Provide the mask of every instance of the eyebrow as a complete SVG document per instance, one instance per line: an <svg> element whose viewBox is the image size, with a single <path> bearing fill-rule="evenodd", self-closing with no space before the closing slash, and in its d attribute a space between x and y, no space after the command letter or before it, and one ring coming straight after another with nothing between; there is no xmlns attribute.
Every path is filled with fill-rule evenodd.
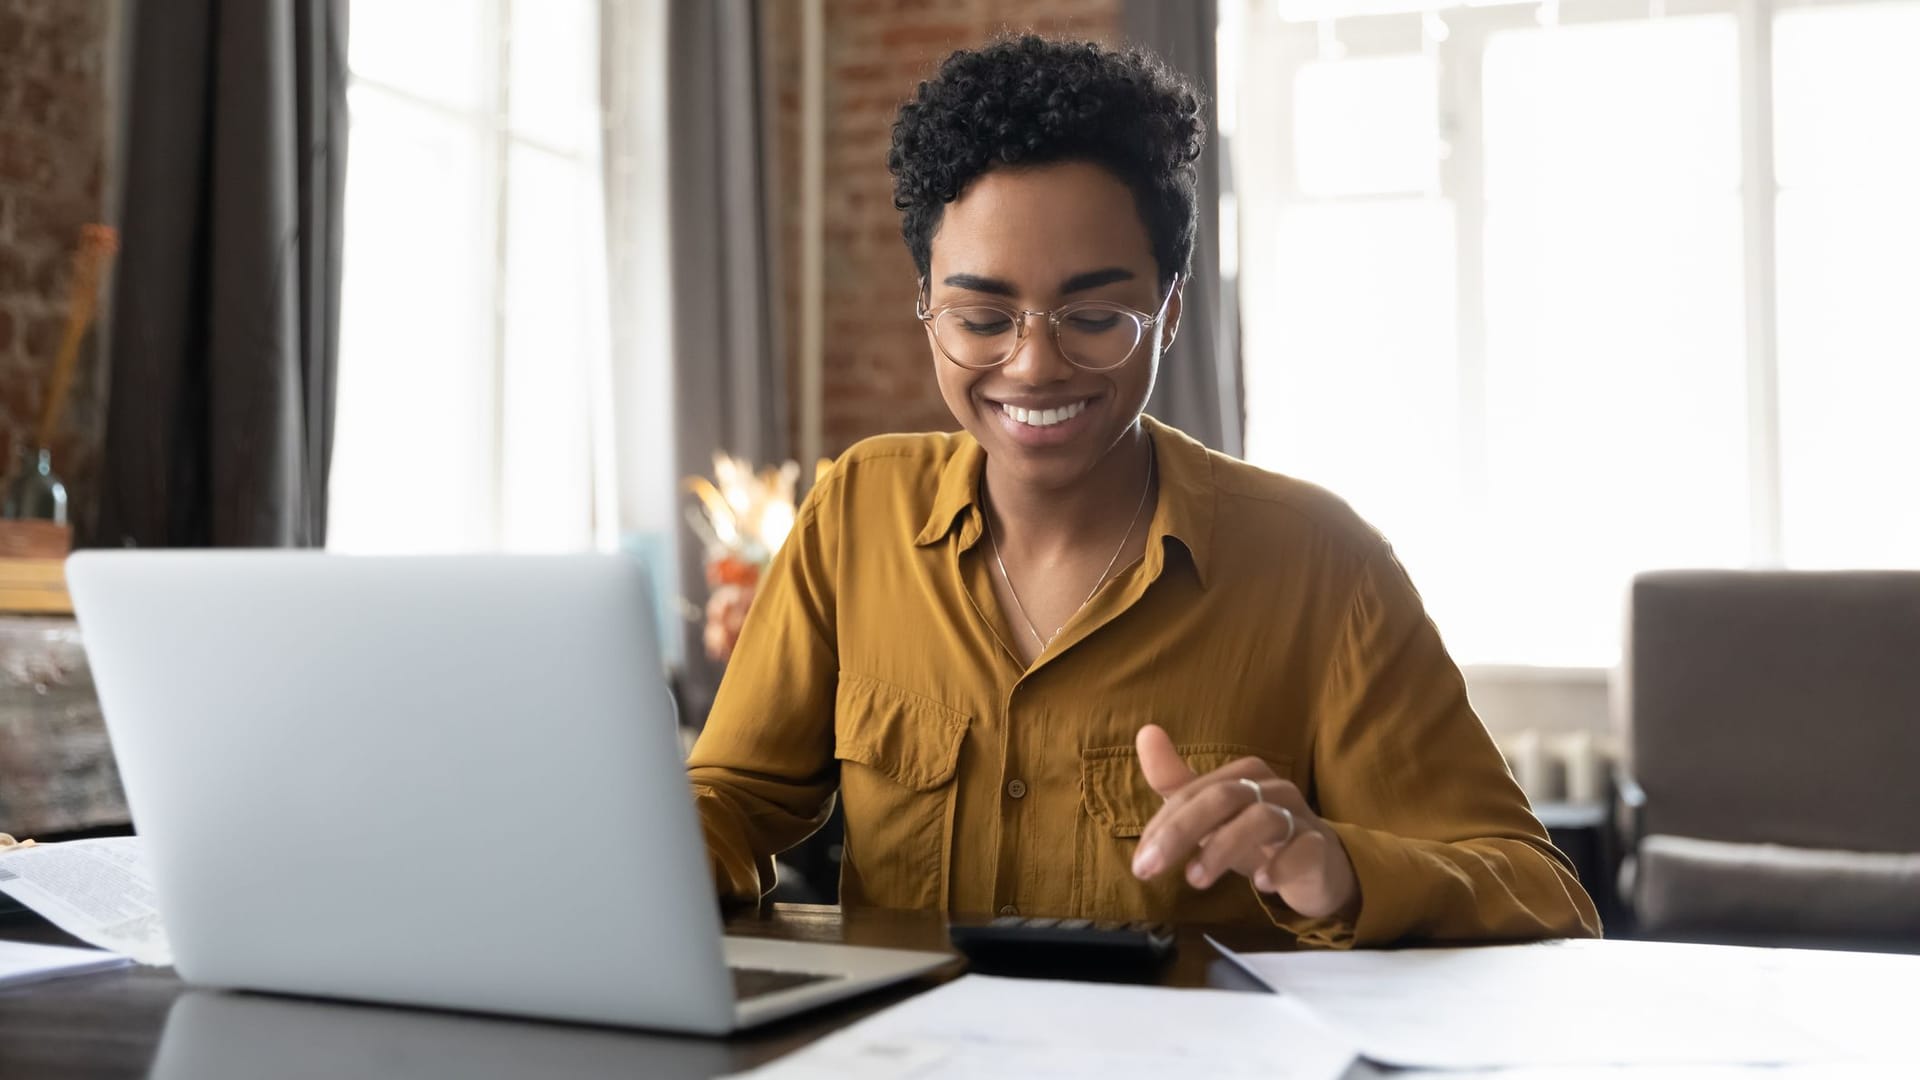
<svg viewBox="0 0 1920 1080"><path fill-rule="evenodd" d="M1080 273L1070 277L1060 286L1059 293L1066 295L1121 281L1133 280L1136 276L1131 270L1116 266ZM1017 295L1017 290L1012 284L1004 280L971 274L960 273L947 276L943 281L945 285L970 291L1002 296L1011 298Z"/></svg>

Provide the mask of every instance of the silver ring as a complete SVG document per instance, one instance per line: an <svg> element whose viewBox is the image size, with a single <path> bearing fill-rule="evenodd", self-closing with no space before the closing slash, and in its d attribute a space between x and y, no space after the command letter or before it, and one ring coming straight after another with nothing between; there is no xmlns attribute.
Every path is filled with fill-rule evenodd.
<svg viewBox="0 0 1920 1080"><path fill-rule="evenodd" d="M1236 778L1238 783L1246 786L1253 792L1257 805L1264 805L1284 816L1287 824L1287 831L1282 839L1272 842L1269 846L1275 848L1284 847L1295 837L1297 829L1296 818L1288 807L1268 803L1264 796L1263 790L1258 782L1251 778Z"/></svg>
<svg viewBox="0 0 1920 1080"><path fill-rule="evenodd" d="M1288 828L1285 836L1280 840L1273 842L1272 846L1277 848L1287 846L1295 836L1297 826L1295 817L1289 808L1279 806L1272 807L1284 815Z"/></svg>

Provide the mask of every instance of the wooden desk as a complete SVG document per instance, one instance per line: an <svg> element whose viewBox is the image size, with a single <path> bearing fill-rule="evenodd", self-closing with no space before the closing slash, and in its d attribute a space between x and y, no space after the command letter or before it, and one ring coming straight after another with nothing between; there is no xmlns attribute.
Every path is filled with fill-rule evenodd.
<svg viewBox="0 0 1920 1080"><path fill-rule="evenodd" d="M251 1062L251 1070L298 1067L302 1075L622 1077L711 1077L764 1063L959 973L959 962L937 974L723 1040L258 995L229 995L189 989L168 969L137 968L0 991L0 1076L15 1080L46 1076L73 1078L145 1078L156 1064L177 1068L181 1032L175 1030L167 1063L156 1062L172 1011L202 1019L224 1012L237 1019L217 1039L196 1033L197 1041ZM945 949L945 928L939 916L926 913L858 911L843 915L837 908L781 905L729 919L728 933L912 949ZM1196 930L1182 931L1175 958L1151 980L1161 985L1258 991L1260 987L1215 954ZM78 944L34 916L0 919L0 939ZM1234 947L1282 948L1287 939L1232 929L1213 933ZM196 1061L197 1080L227 1080L223 1072Z"/></svg>

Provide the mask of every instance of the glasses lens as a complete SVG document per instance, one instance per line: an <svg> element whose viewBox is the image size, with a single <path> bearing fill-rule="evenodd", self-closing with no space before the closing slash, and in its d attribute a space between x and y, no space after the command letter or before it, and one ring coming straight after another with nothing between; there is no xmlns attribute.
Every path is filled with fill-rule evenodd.
<svg viewBox="0 0 1920 1080"><path fill-rule="evenodd" d="M1073 365L1092 370L1103 370L1123 365L1135 351L1145 332L1139 315L1124 308L1098 303L1071 306L1060 313L1057 328L1058 342L1062 353Z"/></svg>
<svg viewBox="0 0 1920 1080"><path fill-rule="evenodd" d="M1018 327L1014 316L1005 310L991 307L959 307L946 309L934 320L934 332L937 343L948 358L961 366L972 368L992 367L1004 362L1013 350L1018 338Z"/></svg>

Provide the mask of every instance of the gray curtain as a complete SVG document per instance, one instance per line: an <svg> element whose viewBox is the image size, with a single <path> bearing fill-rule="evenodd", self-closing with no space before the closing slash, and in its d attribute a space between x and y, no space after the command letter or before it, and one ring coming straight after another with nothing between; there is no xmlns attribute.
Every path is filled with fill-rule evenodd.
<svg viewBox="0 0 1920 1080"><path fill-rule="evenodd" d="M347 23L346 0L173 0L132 5L121 254L115 284L101 543L147 546L315 546L324 542L335 389L343 187L346 146L345 62Z"/></svg>
<svg viewBox="0 0 1920 1080"><path fill-rule="evenodd" d="M1221 279L1219 202L1222 194L1233 190L1218 131L1212 131L1199 165L1200 220L1191 278L1184 290L1184 314L1175 344L1164 361L1149 412L1217 450L1237 456L1243 453L1244 408L1241 390L1237 282ZM1217 102L1215 48L1218 9L1214 0L1123 0L1123 30L1129 44L1150 48Z"/></svg>
<svg viewBox="0 0 1920 1080"><path fill-rule="evenodd" d="M669 11L669 112L672 272L675 377L676 467L678 475L709 474L716 449L765 465L784 460L790 455L784 370L774 346L778 329L765 158L768 126L760 54L762 12L753 0L671 0ZM689 625L686 654L689 690L717 685L718 671L706 662L698 625ZM699 547L681 543L682 594L691 599L707 596Z"/></svg>

